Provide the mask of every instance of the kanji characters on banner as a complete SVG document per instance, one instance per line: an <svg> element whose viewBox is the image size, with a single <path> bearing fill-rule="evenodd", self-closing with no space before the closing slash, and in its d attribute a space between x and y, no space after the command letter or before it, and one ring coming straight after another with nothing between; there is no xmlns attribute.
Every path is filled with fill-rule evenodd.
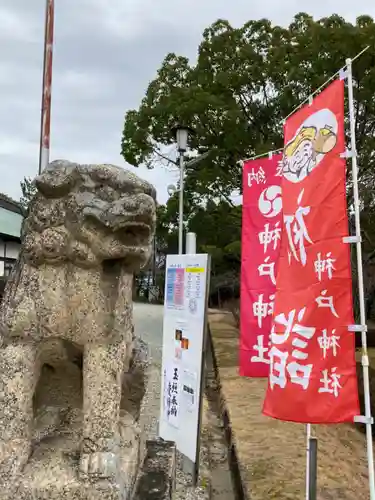
<svg viewBox="0 0 375 500"><path fill-rule="evenodd" d="M310 423L329 423L351 421L359 412L356 372L354 334L348 331L348 326L353 324L352 291L349 245L342 240L348 235L348 223L346 203L346 161L339 155L345 151L344 126L344 81L337 80L316 97L310 106L306 106L294 114L286 121L282 187L283 193L283 225L271 339L269 383L263 409L264 414L283 420Z"/></svg>
<svg viewBox="0 0 375 500"><path fill-rule="evenodd" d="M240 327L241 331L240 340L240 372L241 376L260 377L267 377L269 372L269 339L272 322L273 305L276 285L277 264L280 246L282 218L281 183L281 166L282 155L245 162L243 173L242 245L241 288Z"/></svg>

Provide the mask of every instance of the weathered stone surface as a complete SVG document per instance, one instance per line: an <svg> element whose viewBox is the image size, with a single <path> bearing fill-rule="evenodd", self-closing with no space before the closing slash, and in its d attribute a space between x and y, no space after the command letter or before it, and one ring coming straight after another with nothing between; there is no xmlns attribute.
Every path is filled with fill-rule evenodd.
<svg viewBox="0 0 375 500"><path fill-rule="evenodd" d="M70 499L90 500L99 499L117 500L130 498L139 465L138 461L139 449L139 429L131 415L121 411L119 421L119 434L118 451L115 457L117 467L115 479L111 477L86 477L79 474L79 465L82 419L82 411L61 409L59 424L54 429L50 428L48 434L34 445L32 455L24 468L19 478L19 483L14 490L15 495L11 497L23 500ZM45 408L45 417L48 417L49 408ZM50 424L52 419L45 418ZM103 467L103 462L96 465ZM97 456L98 462L101 457Z"/></svg>
<svg viewBox="0 0 375 500"><path fill-rule="evenodd" d="M38 191L23 226L23 243L20 257L6 288L1 309L0 390L0 498L96 498L125 499L139 459L139 430L136 425L142 393L142 375L147 365L147 349L141 345L134 347L131 297L133 272L149 259L155 223L155 189L129 172L111 165L80 165L64 161L52 162L36 180Z"/></svg>
<svg viewBox="0 0 375 500"><path fill-rule="evenodd" d="M149 371L149 351L146 343L135 337L133 344L133 354L129 364L129 370L123 374L122 387L122 393L121 408L125 410L132 415L135 420L139 421L142 402L145 394L148 381L147 379Z"/></svg>
<svg viewBox="0 0 375 500"><path fill-rule="evenodd" d="M148 440L146 444L146 455L141 472L138 479L134 500L172 500L175 489L176 465L176 450L174 442L159 440Z"/></svg>

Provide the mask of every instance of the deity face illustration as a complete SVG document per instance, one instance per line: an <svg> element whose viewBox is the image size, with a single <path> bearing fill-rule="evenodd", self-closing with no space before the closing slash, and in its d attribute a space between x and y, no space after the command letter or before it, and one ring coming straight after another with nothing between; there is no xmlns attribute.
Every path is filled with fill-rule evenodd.
<svg viewBox="0 0 375 500"><path fill-rule="evenodd" d="M283 174L286 179L294 183L298 183L304 180L319 164L327 153L329 153L335 146L337 142L337 122L336 118L330 110L324 109L312 115L310 115L296 132L294 136L286 145L284 149L283 164Z"/></svg>
<svg viewBox="0 0 375 500"><path fill-rule="evenodd" d="M284 173L289 172L293 175L298 178L305 177L309 174L315 165L315 152L313 144L311 140L306 139L301 142L291 157L285 157L284 162Z"/></svg>

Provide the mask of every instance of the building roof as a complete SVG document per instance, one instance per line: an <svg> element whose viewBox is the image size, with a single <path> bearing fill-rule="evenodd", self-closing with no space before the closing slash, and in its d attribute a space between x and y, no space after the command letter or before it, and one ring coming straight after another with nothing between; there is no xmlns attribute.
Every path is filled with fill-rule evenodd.
<svg viewBox="0 0 375 500"><path fill-rule="evenodd" d="M22 208L21 204L13 199L7 195L3 193L0 193L0 207L1 207L12 212L17 213L22 215Z"/></svg>

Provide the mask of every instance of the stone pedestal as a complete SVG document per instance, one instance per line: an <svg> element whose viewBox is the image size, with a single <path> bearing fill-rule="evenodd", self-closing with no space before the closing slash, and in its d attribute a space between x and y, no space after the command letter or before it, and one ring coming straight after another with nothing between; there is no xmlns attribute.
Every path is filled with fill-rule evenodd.
<svg viewBox="0 0 375 500"><path fill-rule="evenodd" d="M138 480L134 497L134 500L172 500L175 489L176 461L176 450L174 442L159 440L152 440L146 442L146 456Z"/></svg>
<svg viewBox="0 0 375 500"><path fill-rule="evenodd" d="M17 483L15 482L5 498L17 498L17 500L60 500L64 499L75 500L127 500L131 498L137 474L139 469L140 443L138 426L131 415L123 412L119 422L121 440L117 456L118 476L110 479L86 478L79 471L80 445L80 435L82 416L80 410L73 410L59 409L59 418L56 418L56 408L46 408L44 414L40 416L39 422L50 423L60 421L59 425L50 433L44 436L45 432L43 428L39 427L36 432L43 437L34 445L31 457L19 476Z"/></svg>

